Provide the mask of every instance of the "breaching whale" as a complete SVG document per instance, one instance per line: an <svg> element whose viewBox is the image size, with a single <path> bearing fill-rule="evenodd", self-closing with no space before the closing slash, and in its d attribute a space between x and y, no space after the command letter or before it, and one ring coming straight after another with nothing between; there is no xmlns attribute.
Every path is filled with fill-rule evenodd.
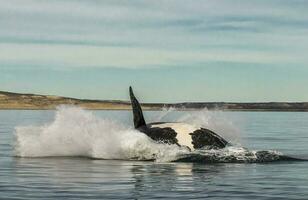
<svg viewBox="0 0 308 200"><path fill-rule="evenodd" d="M195 126L190 124L185 123L169 122L155 122L146 124L143 114L141 106L134 94L132 87L129 87L129 91L133 113L134 127L141 132L145 134L155 141L168 144L175 144L179 146L183 146L187 147L191 150L198 149L221 149L231 144L220 136L207 128Z"/></svg>

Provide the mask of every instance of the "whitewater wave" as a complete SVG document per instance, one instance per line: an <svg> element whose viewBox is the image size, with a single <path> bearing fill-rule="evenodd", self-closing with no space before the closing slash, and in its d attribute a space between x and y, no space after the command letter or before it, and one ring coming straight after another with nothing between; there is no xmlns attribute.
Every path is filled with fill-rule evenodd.
<svg viewBox="0 0 308 200"><path fill-rule="evenodd" d="M93 112L84 110L78 107L66 106L62 106L57 109L54 121L48 124L40 126L31 126L15 127L15 134L16 138L15 147L15 155L19 157L49 157L68 156L73 157L78 156L96 159L146 160L154 160L158 162L184 161L201 162L256 162L260 160L269 161L281 159L282 154L274 151L264 151L260 152L248 150L239 146L234 146L219 150L199 150L192 152L186 148L175 145L169 145L157 143L142 133L119 122L95 116ZM188 115L178 120L181 121L186 121L190 120L200 125L206 125L206 127L217 129L217 124L211 122L211 117L199 114L195 115Z"/></svg>

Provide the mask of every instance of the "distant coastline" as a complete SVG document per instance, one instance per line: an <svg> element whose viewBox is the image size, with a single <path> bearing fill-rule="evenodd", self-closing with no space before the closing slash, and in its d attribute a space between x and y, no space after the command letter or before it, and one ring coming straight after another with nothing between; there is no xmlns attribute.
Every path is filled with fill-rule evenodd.
<svg viewBox="0 0 308 200"><path fill-rule="evenodd" d="M127 110L131 109L130 102L126 101L112 100L95 100L81 99L57 96L48 95L30 94L25 94L8 92L4 92L0 91L0 110L18 109L23 110L51 110L56 109L57 106L65 104L66 105L74 105L79 106L86 109L97 110ZM206 108L210 110L240 111L287 111L291 112L293 111L304 112L308 112L308 102L272 102L242 103L220 102L187 102L183 103L147 103L141 104L145 110L161 110L165 108L174 108L177 110L197 110Z"/></svg>

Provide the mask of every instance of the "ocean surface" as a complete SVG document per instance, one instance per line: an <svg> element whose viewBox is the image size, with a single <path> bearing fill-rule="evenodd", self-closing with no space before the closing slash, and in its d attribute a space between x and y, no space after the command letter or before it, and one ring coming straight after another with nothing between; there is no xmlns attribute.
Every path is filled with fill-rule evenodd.
<svg viewBox="0 0 308 200"><path fill-rule="evenodd" d="M206 110L190 112L183 112L172 110L145 112L146 122L161 121L171 121L186 122L210 128L231 142L234 146L221 151L196 152L197 155L216 156L216 160L212 163L200 162L173 162L190 153L186 150L172 145L158 144L132 128L132 113L128 111L87 111L74 107L61 107L56 111L32 111L0 110L0 199L151 199L155 198L184 199L232 199L236 200L245 199L308 199L308 161L275 161L259 162L255 159L256 152L265 150L273 155L284 155L308 160L308 113L300 112L210 112ZM225 159L231 157L235 159Z"/></svg>

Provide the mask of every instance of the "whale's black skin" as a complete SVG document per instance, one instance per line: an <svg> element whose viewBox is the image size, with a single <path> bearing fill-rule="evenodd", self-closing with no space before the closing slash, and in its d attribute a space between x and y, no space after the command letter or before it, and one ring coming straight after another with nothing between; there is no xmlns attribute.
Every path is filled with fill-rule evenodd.
<svg viewBox="0 0 308 200"><path fill-rule="evenodd" d="M195 128L188 124L179 123L161 122L152 123L146 124L141 107L138 101L134 95L132 88L129 88L131 102L133 111L134 125L135 129L139 130L139 131L144 133L152 139L156 141L168 144L175 144L179 146L186 146L191 149L193 148L196 149L206 148L207 149L220 149L225 147L230 144L224 139L220 136L212 131L208 129L200 127ZM181 126L184 127L185 131L183 133L183 129L177 128ZM191 131L187 133L187 128ZM182 144L184 140L184 144Z"/></svg>
<svg viewBox="0 0 308 200"><path fill-rule="evenodd" d="M229 143L224 139L220 136L209 129L201 128L189 134L192 136L192 143L195 149L197 149L206 147L209 149L213 149L211 148L218 149L223 148L227 146Z"/></svg>
<svg viewBox="0 0 308 200"><path fill-rule="evenodd" d="M156 141L158 141L169 144L175 144L179 146L178 141L176 137L177 135L176 131L169 127L163 128L155 127L151 127L151 124L147 124L149 125L142 126L137 128L139 131L144 133L152 139Z"/></svg>

